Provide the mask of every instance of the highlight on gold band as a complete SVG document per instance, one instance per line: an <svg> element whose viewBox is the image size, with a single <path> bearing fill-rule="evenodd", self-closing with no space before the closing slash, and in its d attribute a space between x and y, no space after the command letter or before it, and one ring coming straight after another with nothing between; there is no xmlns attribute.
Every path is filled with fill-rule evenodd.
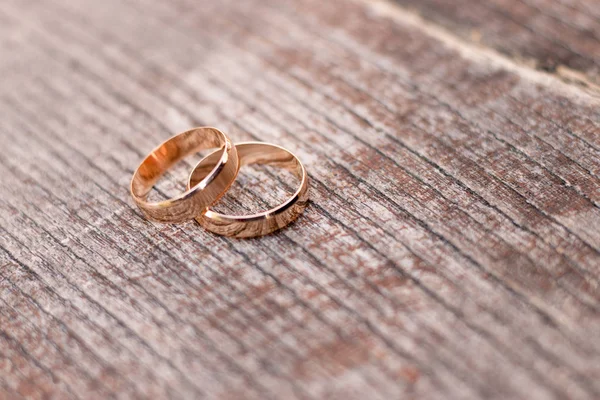
<svg viewBox="0 0 600 400"><path fill-rule="evenodd" d="M199 127L181 133L169 139L153 150L142 162L134 174L131 183L131 194L136 204L147 218L160 222L184 222L202 214L228 190L235 180L239 166L237 151L228 136L217 129L209 127ZM169 169L182 159L203 149L219 148L213 154L213 166L202 179L197 181L184 192L167 200L156 202L149 202L147 198L151 190L160 177Z"/></svg>
<svg viewBox="0 0 600 400"><path fill-rule="evenodd" d="M246 142L236 144L240 165L259 164L276 166L289 170L301 181L298 188L292 196L280 205L272 209L252 215L225 215L209 209L203 214L195 217L199 224L206 229L217 234L240 238L247 238L265 235L273 232L286 226L296 219L304 210L308 202L308 178L305 168L296 156L284 148L273 144L257 142ZM201 160L195 167L189 176L188 187L194 187L206 177L218 162L219 156L218 152L213 152Z"/></svg>

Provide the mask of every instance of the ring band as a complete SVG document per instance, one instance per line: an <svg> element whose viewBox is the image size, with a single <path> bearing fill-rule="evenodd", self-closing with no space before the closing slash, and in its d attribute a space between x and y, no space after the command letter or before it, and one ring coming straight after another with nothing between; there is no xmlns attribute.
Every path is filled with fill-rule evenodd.
<svg viewBox="0 0 600 400"><path fill-rule="evenodd" d="M239 167L237 151L228 136L215 128L207 127L202 127L189 130L172 137L153 150L142 162L134 174L131 183L131 194L136 204L148 219L160 222L183 222L202 214L205 210L223 196L235 180ZM206 173L204 178L198 181L184 192L173 198L158 202L148 202L147 197L154 185L165 172L180 160L201 150L212 148L220 148L211 154L214 158L213 168Z"/></svg>
<svg viewBox="0 0 600 400"><path fill-rule="evenodd" d="M265 235L284 227L296 219L304 210L308 202L308 180L305 168L297 157L286 149L276 145L258 142L245 142L236 144L240 166L252 164L266 164L284 168L289 170L300 179L300 186L290 198L280 205L270 210L252 215L242 216L225 215L208 209L204 214L198 214L196 219L201 226L213 233L240 238L247 238ZM198 163L189 176L188 187L193 187L209 172L218 159L218 154L215 152L207 156Z"/></svg>

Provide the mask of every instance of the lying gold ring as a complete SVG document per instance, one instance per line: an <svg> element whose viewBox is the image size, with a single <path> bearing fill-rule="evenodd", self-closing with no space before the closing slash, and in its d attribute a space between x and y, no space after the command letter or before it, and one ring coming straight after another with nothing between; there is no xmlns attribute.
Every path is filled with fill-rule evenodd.
<svg viewBox="0 0 600 400"><path fill-rule="evenodd" d="M255 237L265 235L284 227L297 218L305 208L308 202L308 178L304 167L297 157L286 149L272 144L257 142L236 143L240 164L240 166L252 164L266 164L281 167L292 171L300 180L300 186L292 196L282 204L270 210L252 215L240 216L224 215L209 209L203 214L196 217L200 225L211 232L222 235L243 238ZM193 187L209 172L218 159L218 153L211 153L198 163L192 171L188 180L188 187Z"/></svg>
<svg viewBox="0 0 600 400"><path fill-rule="evenodd" d="M236 148L225 134L214 128L202 127L186 131L171 138L160 145L145 158L135 172L131 184L131 194L135 202L147 218L160 222L183 222L202 214L207 208L213 204L228 190L235 180L239 167L239 162ZM164 173L180 160L201 150L212 148L221 148L213 153L215 161L213 168L205 175L204 179L198 181L184 192L173 198L158 202L148 202L147 197L153 186Z"/></svg>

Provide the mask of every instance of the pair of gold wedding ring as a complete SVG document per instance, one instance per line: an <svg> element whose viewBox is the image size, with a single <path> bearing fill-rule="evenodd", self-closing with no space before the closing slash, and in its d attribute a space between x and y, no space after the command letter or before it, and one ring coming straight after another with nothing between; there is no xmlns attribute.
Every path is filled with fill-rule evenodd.
<svg viewBox="0 0 600 400"><path fill-rule="evenodd" d="M217 129L209 127L200 127L183 132L162 143L145 158L135 172L131 184L131 194L136 204L148 219L160 222L179 223L195 218L201 226L214 233L234 237L255 237L271 233L291 223L303 212L308 200L308 181L305 168L297 157L286 149L276 145L258 142L245 142L234 145L227 135ZM225 215L209 209L224 195L235 181L240 167L249 164L271 165L289 170L300 180L300 185L293 195L280 205L270 210L251 215ZM169 169L182 159L204 149L219 148L198 162L189 175L186 191L173 198L158 202L148 202L148 195L159 178Z"/></svg>

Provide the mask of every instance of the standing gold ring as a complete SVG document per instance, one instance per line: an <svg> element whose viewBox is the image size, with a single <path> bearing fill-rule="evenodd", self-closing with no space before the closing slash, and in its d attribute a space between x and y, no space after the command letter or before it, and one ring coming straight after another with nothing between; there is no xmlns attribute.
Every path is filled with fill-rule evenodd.
<svg viewBox="0 0 600 400"><path fill-rule="evenodd" d="M297 157L286 149L276 145L258 142L236 143L240 164L240 166L252 164L267 164L287 169L300 179L300 185L293 195L282 204L270 210L251 215L244 216L226 215L208 209L203 215L198 214L196 219L201 226L210 231L217 234L241 238L247 238L265 235L280 229L296 219L304 210L308 202L308 180L305 168ZM215 152L207 156L198 163L190 174L188 181L188 188L193 187L207 175L218 161L218 153Z"/></svg>
<svg viewBox="0 0 600 400"><path fill-rule="evenodd" d="M189 130L172 137L153 150L142 162L134 174L131 184L131 194L135 202L147 218L160 222L182 222L200 215L210 206L216 202L230 187L236 178L239 167L239 162L236 148L225 134L215 128L207 127L202 127ZM147 202L148 195L154 185L165 172L180 160L201 150L212 148L220 148L211 154L214 158L213 168L206 173L203 179L197 181L184 192L173 198L158 202Z"/></svg>

